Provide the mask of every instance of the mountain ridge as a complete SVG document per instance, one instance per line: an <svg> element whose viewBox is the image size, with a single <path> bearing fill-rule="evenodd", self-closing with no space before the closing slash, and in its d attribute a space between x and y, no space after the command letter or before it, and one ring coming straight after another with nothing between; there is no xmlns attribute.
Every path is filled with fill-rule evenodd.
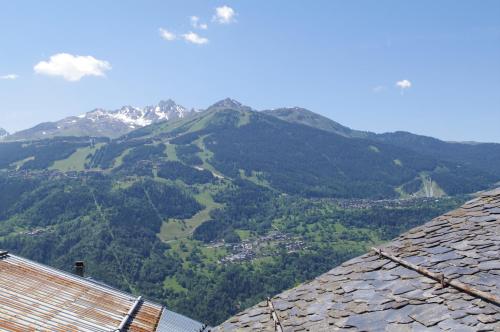
<svg viewBox="0 0 500 332"><path fill-rule="evenodd" d="M189 116L193 111L179 105L172 100L161 100L158 104L142 107L124 106L116 110L107 110L100 108L95 109L80 115L67 117L58 121L41 123L31 128L19 131L7 136L6 141L21 140L41 139L59 136L87 136L116 138L136 129L155 123Z"/></svg>
<svg viewBox="0 0 500 332"><path fill-rule="evenodd" d="M356 197L392 197L398 193L426 195L430 192L455 194L479 190L487 183L492 183L494 176L483 170L477 170L461 163L441 159L437 156L428 156L410 149L369 138L350 137L330 131L315 128L309 125L287 121L266 113L253 110L249 107L228 99L217 103L189 118L155 124L140 129L118 139L113 150L102 151L102 155L93 159L94 167L109 167L109 161L116 160L130 146L134 146L142 140L146 142L162 142L174 149L180 150L188 165L211 170L214 174L233 179L241 177L250 178L290 194L313 196ZM98 159L107 160L103 163Z"/></svg>
<svg viewBox="0 0 500 332"><path fill-rule="evenodd" d="M447 143L433 138L400 132L383 134L355 131L322 116L301 108L283 109L272 111L257 111L233 99L226 98L201 111L193 111L186 117L183 112L176 112L174 117L165 116L163 121L148 120L143 110L132 109L126 106L110 116L115 117L130 116L126 118L129 123L140 123L140 127L112 140L85 150L87 154L79 156L74 169L90 169L113 170L131 166L129 161L165 159L209 171L215 176L225 178L250 178L259 183L289 194L324 197L390 198L401 196L455 195L483 189L500 179L500 171L495 167L500 161L500 145ZM57 167L37 160L44 157L39 154L31 155L32 151L19 144L21 160L10 159L3 167L31 168L44 166ZM86 145L91 144L92 140L75 140L69 143L63 140L54 145L66 145L55 155L66 157L54 160L58 165L70 162L74 164L77 156L68 155L72 144L79 149ZM178 106L171 100L154 107L149 107L150 114L161 108L175 110ZM103 115L101 110L95 110L85 114L86 121L97 122ZM53 124L40 124L38 131L49 130ZM161 147L170 152L166 156Z"/></svg>
<svg viewBox="0 0 500 332"><path fill-rule="evenodd" d="M381 141L391 142L391 137L400 137L405 134L411 135L424 139L430 138L444 143L469 145L492 144L500 144L495 142L459 141L447 141L425 135L399 130L381 133L353 129L337 122L328 117L299 106L291 107L283 107L272 109L256 110L234 99L227 97L204 109L189 109L176 103L172 99L162 100L157 104L140 107L127 105L115 110L108 110L101 108L96 108L83 114L67 117L57 121L49 122L43 122L32 127L12 133L8 133L0 127L0 138L3 134L8 141L17 140L42 139L57 136L97 136L116 138L135 130L158 122L179 119L200 112L217 109L233 109L258 111L291 123L297 123L338 134L346 137L357 138L370 138ZM67 127L77 127L83 119L96 125L101 121L114 121L114 125L108 123L109 129L104 123L103 128L95 128L90 124L82 125L82 128L71 131Z"/></svg>
<svg viewBox="0 0 500 332"><path fill-rule="evenodd" d="M301 107L293 107L289 108L280 108L269 110L263 110L262 112L292 123L299 123L319 129L336 133L343 136L351 137L365 138L372 134L370 132L358 131L345 126L329 118Z"/></svg>
<svg viewBox="0 0 500 332"><path fill-rule="evenodd" d="M363 138L396 146L411 150L424 155L460 163L471 166L480 170L489 172L500 176L500 170L496 167L500 162L500 144L496 143L482 142L469 142L445 141L434 137L417 134L405 131L398 131L383 133L379 134L367 131L358 131L344 126L326 117L302 108L290 108L278 109L264 112L271 115L292 123L298 123L319 129L339 134L343 136L354 138Z"/></svg>
<svg viewBox="0 0 500 332"><path fill-rule="evenodd" d="M68 270L76 260L85 260L88 274L123 290L140 292L180 312L215 325L263 298L315 277L372 246L442 213L468 199L469 194L492 186L500 177L459 162L448 161L403 147L369 138L352 138L301 123L295 123L255 110L231 99L226 99L190 116L151 124L114 139L85 137L58 137L29 141L1 142L0 147L0 248ZM479 158L492 152L482 147L477 151Z"/></svg>

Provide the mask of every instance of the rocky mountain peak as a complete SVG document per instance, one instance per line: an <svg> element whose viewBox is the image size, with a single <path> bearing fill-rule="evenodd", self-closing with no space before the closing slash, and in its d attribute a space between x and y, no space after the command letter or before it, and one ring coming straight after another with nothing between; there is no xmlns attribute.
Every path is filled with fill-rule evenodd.
<svg viewBox="0 0 500 332"><path fill-rule="evenodd" d="M222 108L238 110L238 109L247 108L241 103L235 100L230 98L227 98L217 102L211 106L210 105L209 109L216 108Z"/></svg>
<svg viewBox="0 0 500 332"><path fill-rule="evenodd" d="M141 127L165 120L181 118L185 117L189 112L185 107L176 104L173 100L169 99L160 101L157 105L146 106L141 108L128 105L124 106L117 110L111 111L100 109L96 109L78 117L88 119L94 121L107 119L109 121L121 122L128 125L133 129L132 127Z"/></svg>
<svg viewBox="0 0 500 332"><path fill-rule="evenodd" d="M34 139L51 137L56 136L96 136L117 137L127 133L135 129L159 122L175 119L183 118L189 115L191 111L169 99L160 101L159 104L142 107L138 107L127 105L115 110L108 110L101 108L97 108L81 115L68 117L56 122L50 124L50 129L42 129L37 126L14 134L12 138L17 139Z"/></svg>
<svg viewBox="0 0 500 332"><path fill-rule="evenodd" d="M161 100L158 104L159 107L164 108L172 109L177 107L180 106L176 104L176 102L171 99L166 99L168 100Z"/></svg>

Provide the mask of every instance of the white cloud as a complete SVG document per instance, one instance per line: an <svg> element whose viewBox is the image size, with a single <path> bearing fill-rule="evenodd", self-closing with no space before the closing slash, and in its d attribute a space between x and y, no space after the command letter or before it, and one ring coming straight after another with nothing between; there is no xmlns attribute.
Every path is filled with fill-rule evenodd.
<svg viewBox="0 0 500 332"><path fill-rule="evenodd" d="M380 85L375 87L371 90L375 93L380 93L385 91L386 90L387 90L386 86Z"/></svg>
<svg viewBox="0 0 500 332"><path fill-rule="evenodd" d="M190 32L182 35L184 39L185 40L190 43L192 43L200 45L206 44L210 41L206 38L202 37L197 34L193 32Z"/></svg>
<svg viewBox="0 0 500 332"><path fill-rule="evenodd" d="M111 66L109 62L97 59L91 56L77 56L66 53L61 53L51 56L49 60L40 62L34 66L34 71L38 74L53 76L60 76L69 81L77 81L86 76L96 76L101 77L105 76L105 71L111 70Z"/></svg>
<svg viewBox="0 0 500 332"><path fill-rule="evenodd" d="M224 6L216 8L216 12L214 16L213 17L213 21L217 22L221 24L229 24L235 22L235 20L236 12L232 8L225 5Z"/></svg>
<svg viewBox="0 0 500 332"><path fill-rule="evenodd" d="M16 74L8 74L6 75L0 76L0 79L3 80L15 80L20 77Z"/></svg>
<svg viewBox="0 0 500 332"><path fill-rule="evenodd" d="M405 80L397 81L395 85L401 89L402 91L406 89L409 89L412 85L412 84L409 80L403 79Z"/></svg>
<svg viewBox="0 0 500 332"><path fill-rule="evenodd" d="M161 28L160 27L159 32L162 39L169 41L173 41L177 39L177 36L173 33L165 29Z"/></svg>
<svg viewBox="0 0 500 332"><path fill-rule="evenodd" d="M208 24L204 23L200 23L200 18L197 16L191 16L190 19L191 26L195 29L207 30L208 28Z"/></svg>
<svg viewBox="0 0 500 332"><path fill-rule="evenodd" d="M194 28L198 28L199 18L198 16L191 16L190 18L191 26Z"/></svg>

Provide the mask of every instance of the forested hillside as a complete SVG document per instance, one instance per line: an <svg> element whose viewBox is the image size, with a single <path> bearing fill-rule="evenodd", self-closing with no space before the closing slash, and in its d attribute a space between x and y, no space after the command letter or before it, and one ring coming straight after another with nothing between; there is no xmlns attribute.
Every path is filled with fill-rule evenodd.
<svg viewBox="0 0 500 332"><path fill-rule="evenodd" d="M1 177L0 246L27 257L70 271L75 260L85 260L88 275L128 291L136 292L165 303L171 308L201 320L214 324L267 296L314 277L347 259L363 252L369 246L391 238L401 232L457 205L462 199L419 200L402 206L392 206L387 202L364 208L344 207L333 201L284 196L246 180L230 184L221 179L203 184L188 185L179 180L173 181L151 176L119 177L95 174L88 174L77 179L59 178L48 180L43 177ZM243 242L251 245L250 251L240 248ZM203 196L214 192L213 201ZM220 205L205 216L202 212Z"/></svg>
<svg viewBox="0 0 500 332"><path fill-rule="evenodd" d="M474 169L490 173L499 176L500 169L498 166L500 163L500 144L496 143L460 142L447 142L431 137L401 131L379 134L351 129L323 116L301 108L284 108L264 112L280 119L293 123L302 124L311 127L339 134L348 137L353 137L364 138L392 145L413 151L425 156L466 165Z"/></svg>
<svg viewBox="0 0 500 332"><path fill-rule="evenodd" d="M312 278L349 258L363 253L368 247L390 239L407 230L459 205L472 193L489 187L499 180L498 173L486 168L478 169L472 161L451 160L387 142L346 136L254 111L231 100L224 100L205 111L184 119L159 123L136 130L118 139L62 138L0 144L0 248L67 270L78 260L86 261L88 275L125 290L163 302L173 309L210 324L215 324L268 296Z"/></svg>
<svg viewBox="0 0 500 332"><path fill-rule="evenodd" d="M500 172L500 144L492 143L478 143L470 142L466 143L454 142L446 142L430 137L423 136L405 132L396 132L392 133L381 134L374 137L376 140L409 149L415 151L424 155L439 158L466 165L472 168L484 171L499 176Z"/></svg>

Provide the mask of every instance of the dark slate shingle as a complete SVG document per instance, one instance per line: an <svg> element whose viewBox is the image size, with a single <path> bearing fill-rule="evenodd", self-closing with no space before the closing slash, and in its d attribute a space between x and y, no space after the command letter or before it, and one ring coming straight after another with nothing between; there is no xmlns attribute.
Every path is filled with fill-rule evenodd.
<svg viewBox="0 0 500 332"><path fill-rule="evenodd" d="M500 307L449 286L444 287L434 280L371 252L347 262L309 282L275 296L272 300L285 331L480 331L500 331ZM500 297L500 189L483 194L460 208L437 218L400 236L383 247L383 251L414 264L425 267L432 272L444 273L445 277L457 279L471 287ZM274 331L274 325L265 301L226 321L214 330L219 332L236 331Z"/></svg>

